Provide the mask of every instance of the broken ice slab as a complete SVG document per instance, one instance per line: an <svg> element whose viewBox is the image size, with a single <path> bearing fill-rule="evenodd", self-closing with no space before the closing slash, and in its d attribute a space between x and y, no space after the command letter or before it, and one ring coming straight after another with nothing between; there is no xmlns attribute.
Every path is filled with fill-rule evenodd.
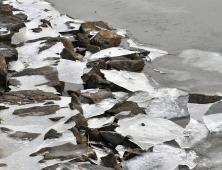
<svg viewBox="0 0 222 170"><path fill-rule="evenodd" d="M124 48L117 47L113 47L111 48L107 48L109 49L102 50L90 56L90 60L97 60L101 58L112 57L116 57L120 56L125 55L136 53L135 51L131 51L123 49Z"/></svg>
<svg viewBox="0 0 222 170"><path fill-rule="evenodd" d="M188 169L193 169L196 165L195 161L197 157L196 153L193 151L186 151L180 148L179 148L164 144L157 144L159 145L155 145L153 149L153 152L158 153L167 153L172 157L179 162L180 165L186 165L190 168Z"/></svg>
<svg viewBox="0 0 222 170"><path fill-rule="evenodd" d="M122 163L122 170L175 170L179 164L178 160L174 159L170 154L166 153L147 153L140 156L138 156L131 159Z"/></svg>
<svg viewBox="0 0 222 170"><path fill-rule="evenodd" d="M79 30L80 27L82 23L83 23L85 22L77 19L73 19L69 17L65 14L63 16L63 14L58 17L51 19L50 21L53 29L59 32L66 32L74 30Z"/></svg>
<svg viewBox="0 0 222 170"><path fill-rule="evenodd" d="M154 88L150 85L149 81L146 77L144 73L138 73L125 71L107 70L101 70L103 69L99 70L104 74L106 79L109 81L113 82L113 83L126 89L133 92L138 91L154 92Z"/></svg>
<svg viewBox="0 0 222 170"><path fill-rule="evenodd" d="M148 56L151 60L152 61L157 58L168 54L168 52L166 51L161 50L157 49L151 47L143 46L137 43L131 39L128 39L129 46L137 49L142 49L150 52Z"/></svg>
<svg viewBox="0 0 222 170"><path fill-rule="evenodd" d="M78 61L72 61L64 59L60 59L60 61L57 67L59 74L59 79L64 82L66 82L78 84L83 84L83 82L81 76L83 75L83 71L86 66L86 63Z"/></svg>
<svg viewBox="0 0 222 170"><path fill-rule="evenodd" d="M199 104L191 103L187 103L187 105L188 111L191 117L192 118L194 119L202 122L203 121L203 117L208 110L213 104L214 103L204 104Z"/></svg>
<svg viewBox="0 0 222 170"><path fill-rule="evenodd" d="M203 119L204 122L207 127L210 131L211 132L217 132L222 130L222 113L217 113L219 114L213 114L204 116Z"/></svg>
<svg viewBox="0 0 222 170"><path fill-rule="evenodd" d="M135 143L143 149L148 149L152 146L156 144L159 144L163 142L167 141L183 136L183 133L184 129L178 125L177 125L171 121L164 119L158 118L154 118L147 115L141 114L139 114L131 118L127 118L119 120L117 124L121 126L116 128L116 132L120 133L121 135L125 136L129 135L131 137L130 140L131 141Z"/></svg>
<svg viewBox="0 0 222 170"><path fill-rule="evenodd" d="M177 138L176 140L178 144L179 144L181 148L192 148L199 142L203 139L206 138L209 132L209 131L206 126L202 123L194 119L190 119L190 121L188 125L186 127L184 131L183 136Z"/></svg>
<svg viewBox="0 0 222 170"><path fill-rule="evenodd" d="M177 89L163 88L159 89L155 92L150 93L143 91L138 91L134 93L131 97L126 100L129 101L133 101L137 103L140 107L145 108L146 114L147 114L153 117L164 118L171 119L177 117L181 117L189 115L186 104L187 104L188 98L189 97L181 97L187 94Z"/></svg>
<svg viewBox="0 0 222 170"><path fill-rule="evenodd" d="M102 127L110 124L113 123L113 122L115 118L114 116L110 117L96 118L89 119L88 122L88 127L91 128L100 128Z"/></svg>
<svg viewBox="0 0 222 170"><path fill-rule="evenodd" d="M117 103L119 102L115 99L105 99L100 102L96 104L81 104L81 106L83 110L83 114L85 118L88 118L96 116L101 115L107 110L111 108Z"/></svg>

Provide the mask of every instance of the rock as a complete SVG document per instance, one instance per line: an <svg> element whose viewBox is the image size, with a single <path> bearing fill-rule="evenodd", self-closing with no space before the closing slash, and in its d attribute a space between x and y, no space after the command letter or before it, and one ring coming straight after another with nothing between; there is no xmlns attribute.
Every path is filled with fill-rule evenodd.
<svg viewBox="0 0 222 170"><path fill-rule="evenodd" d="M87 128L85 132L87 138L88 136L90 141L91 140L100 142L101 140L101 136L98 130L90 128Z"/></svg>
<svg viewBox="0 0 222 170"><path fill-rule="evenodd" d="M89 44L86 46L86 51L88 51L92 53L92 54L96 53L100 51L100 47Z"/></svg>
<svg viewBox="0 0 222 170"><path fill-rule="evenodd" d="M99 62L98 67L99 65L99 69L107 69L107 65L105 61L102 59L100 59Z"/></svg>
<svg viewBox="0 0 222 170"><path fill-rule="evenodd" d="M147 151L137 148L132 150L126 151L124 152L123 159L125 161L133 158L137 156L139 156L146 152L147 152Z"/></svg>
<svg viewBox="0 0 222 170"><path fill-rule="evenodd" d="M102 127L98 130L103 131L113 131L118 127L120 126L116 123L114 121L113 123L107 126Z"/></svg>
<svg viewBox="0 0 222 170"><path fill-rule="evenodd" d="M23 13L17 13L19 14L15 14L14 16L24 21L27 20L28 16Z"/></svg>
<svg viewBox="0 0 222 170"><path fill-rule="evenodd" d="M62 133L58 133L56 130L52 129L51 129L45 134L44 139L44 140L49 139L60 138L62 135Z"/></svg>
<svg viewBox="0 0 222 170"><path fill-rule="evenodd" d="M84 33L90 34L89 33L92 31L99 31L102 30L98 27L104 28L108 30L113 30L113 27L109 24L106 22L102 21L99 21L95 22L88 22L81 24L80 30Z"/></svg>
<svg viewBox="0 0 222 170"><path fill-rule="evenodd" d="M16 109L13 113L14 115L18 115L23 117L30 116L42 116L46 115L53 114L58 110L60 109L60 106L58 105L51 105L49 106L39 106L33 107L22 109Z"/></svg>
<svg viewBox="0 0 222 170"><path fill-rule="evenodd" d="M76 48L76 53L80 53L78 54L85 56L86 48Z"/></svg>
<svg viewBox="0 0 222 170"><path fill-rule="evenodd" d="M0 128L1 132L6 133L14 131L13 130L3 127Z"/></svg>
<svg viewBox="0 0 222 170"><path fill-rule="evenodd" d="M4 4L0 3L0 15L8 16L12 16L13 15L12 10L10 5L6 4Z"/></svg>
<svg viewBox="0 0 222 170"><path fill-rule="evenodd" d="M4 57L0 57L0 91L2 91L2 92L6 89L7 85L7 79L8 71L5 59Z"/></svg>
<svg viewBox="0 0 222 170"><path fill-rule="evenodd" d="M0 35L1 41L2 42L8 45L11 45L11 38L14 34L15 33L19 32L20 29L24 27L25 27L25 26L24 22L20 19L14 16L12 16L0 15L0 23L1 27L8 28L6 29L10 32L3 34Z"/></svg>
<svg viewBox="0 0 222 170"><path fill-rule="evenodd" d="M43 148L36 152L30 155L31 156L36 156L42 154L43 154L44 158L39 162L44 162L48 160L51 160L58 159L62 161L71 159L75 158L76 159L80 159L82 158L87 161L89 158L95 160L97 160L97 158L96 154L91 148L84 144L82 144L76 145L71 143L67 143L62 145L51 147L49 147Z"/></svg>
<svg viewBox="0 0 222 170"><path fill-rule="evenodd" d="M25 69L23 71L16 73L12 76L12 80L14 76L15 77L26 76L37 75L41 75L46 76L44 77L50 81L46 83L45 84L45 85L53 87L59 92L61 93L63 90L63 86L62 81L61 83L58 76L58 72L57 69L49 66L44 66L46 67L34 68L35 69L31 68ZM10 83L13 85L15 84Z"/></svg>
<svg viewBox="0 0 222 170"><path fill-rule="evenodd" d="M124 137L120 134L114 132L104 131L100 131L101 136L107 141L112 144L114 148L118 145L121 145L124 141Z"/></svg>
<svg viewBox="0 0 222 170"><path fill-rule="evenodd" d="M90 76L94 74L96 74L103 78L104 78L104 74L102 73L101 72L99 66L96 64L94 64L92 68L87 74L83 74L83 76L81 77L84 82L87 82L88 81Z"/></svg>
<svg viewBox="0 0 222 170"><path fill-rule="evenodd" d="M101 159L103 163L104 166L106 167L110 167L115 169L116 170L120 169L120 167L117 163L116 157L115 157L114 153L110 152L107 156L101 157Z"/></svg>
<svg viewBox="0 0 222 170"><path fill-rule="evenodd" d="M36 28L32 29L33 32L38 33L42 31L42 28Z"/></svg>
<svg viewBox="0 0 222 170"><path fill-rule="evenodd" d="M31 141L38 137L40 134L36 133L31 133L18 131L12 134L9 134L8 136L15 139L23 140L27 140Z"/></svg>
<svg viewBox="0 0 222 170"><path fill-rule="evenodd" d="M92 104L99 103L101 100L109 98L114 98L113 94L109 91L103 89L99 89L98 92L92 92L94 93L86 92L80 93L80 97L79 97L81 102L83 103L87 103Z"/></svg>
<svg viewBox="0 0 222 170"><path fill-rule="evenodd" d="M1 162L0 167L7 167L7 164L2 164Z"/></svg>
<svg viewBox="0 0 222 170"><path fill-rule="evenodd" d="M23 103L44 103L46 99L47 100L61 100L61 96L60 98L59 96L54 94L55 93L40 91L42 90L26 90L22 91L13 91L4 93L4 95L2 96L0 96L0 103L18 104Z"/></svg>
<svg viewBox="0 0 222 170"><path fill-rule="evenodd" d="M66 118L63 116L59 117L49 118L51 120L55 122L56 122L62 119L62 118Z"/></svg>
<svg viewBox="0 0 222 170"><path fill-rule="evenodd" d="M71 101L71 103L75 103L75 104L79 105L80 103L79 97L73 93L70 95L72 96Z"/></svg>
<svg viewBox="0 0 222 170"><path fill-rule="evenodd" d="M113 47L117 47L121 42L121 36L117 35L117 34L110 31L104 30L102 31L101 31L91 40L91 44L97 46L101 47L99 48L101 49L105 49Z"/></svg>
<svg viewBox="0 0 222 170"><path fill-rule="evenodd" d="M201 94L189 94L189 99L188 103L194 103L203 104L214 103L222 99L222 96L213 96Z"/></svg>
<svg viewBox="0 0 222 170"><path fill-rule="evenodd" d="M4 106L0 106L0 110L9 109L9 107Z"/></svg>
<svg viewBox="0 0 222 170"><path fill-rule="evenodd" d="M73 116L66 121L65 124L69 123L74 121L76 124L76 126L75 127L80 130L81 129L86 129L88 125L87 121L84 116L80 113L76 114L78 115Z"/></svg>
<svg viewBox="0 0 222 170"><path fill-rule="evenodd" d="M43 105L47 105L56 104L52 101L48 102L47 102Z"/></svg>
<svg viewBox="0 0 222 170"><path fill-rule="evenodd" d="M78 164L74 162L73 164L72 161L67 162L69 163L60 163L50 166L47 167L42 169L43 170L59 170L57 169L66 170L75 170L73 169L77 170L76 168L78 168L78 170L114 170L113 168L107 168L103 166L95 165L87 163L82 163Z"/></svg>
<svg viewBox="0 0 222 170"><path fill-rule="evenodd" d="M119 70L124 70L134 72L141 72L143 69L145 65L145 64L144 60L125 60L121 61L112 61L107 63L107 69L110 70L114 69Z"/></svg>
<svg viewBox="0 0 222 170"><path fill-rule="evenodd" d="M86 136L82 135L78 130L78 129L74 127L70 129L76 138L77 142L77 144L87 144L87 140Z"/></svg>
<svg viewBox="0 0 222 170"><path fill-rule="evenodd" d="M124 102L120 102L116 104L110 109L104 112L107 114L112 115L114 115L124 111L130 111L131 114L136 115L140 113L146 114L144 110L144 109L141 108L137 105L138 104L132 101L122 101Z"/></svg>
<svg viewBox="0 0 222 170"><path fill-rule="evenodd" d="M86 47L89 43L90 45L90 40L88 36L88 34L82 33L78 33L76 38L79 42L79 45L83 47Z"/></svg>
<svg viewBox="0 0 222 170"><path fill-rule="evenodd" d="M40 21L44 24L39 25L42 27L46 27L50 26L52 28L51 24L48 20L42 19Z"/></svg>
<svg viewBox="0 0 222 170"><path fill-rule="evenodd" d="M81 114L83 114L83 110L81 106L74 103L69 103L70 109L73 110L77 109Z"/></svg>
<svg viewBox="0 0 222 170"><path fill-rule="evenodd" d="M16 49L7 45L6 45L2 43L0 43L0 56L5 58L6 64L7 64L11 61L17 61L18 57L18 53Z"/></svg>
<svg viewBox="0 0 222 170"><path fill-rule="evenodd" d="M88 80L86 84L87 89L92 89L96 88L103 89L108 89L109 87L109 83L100 76L96 74L91 74L93 75L90 75Z"/></svg>

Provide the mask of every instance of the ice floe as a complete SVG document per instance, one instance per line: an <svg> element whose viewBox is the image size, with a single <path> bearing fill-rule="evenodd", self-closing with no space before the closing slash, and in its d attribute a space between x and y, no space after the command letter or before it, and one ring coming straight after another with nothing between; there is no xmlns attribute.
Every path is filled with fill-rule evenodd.
<svg viewBox="0 0 222 170"><path fill-rule="evenodd" d="M160 143L174 139L183 135L184 128L183 130L183 128L168 120L159 118L154 118L147 115L141 114L139 114L131 118L127 118L119 120L118 123L121 126L116 128L116 132L117 132L124 136L130 135L132 137L130 140L138 145L143 149L148 149L152 146L156 144L160 144ZM142 127L142 123L146 125Z"/></svg>
<svg viewBox="0 0 222 170"><path fill-rule="evenodd" d="M88 127L93 128L100 128L104 126L110 125L112 122L113 124L113 122L115 118L114 116L110 117L96 118L89 119L88 122Z"/></svg>
<svg viewBox="0 0 222 170"><path fill-rule="evenodd" d="M219 114L214 114L205 116L204 115L203 120L207 127L210 131L211 132L217 132L222 130L222 113L217 113Z"/></svg>
<svg viewBox="0 0 222 170"><path fill-rule="evenodd" d="M86 62L74 61L64 59L60 59L60 61L57 67L59 74L59 79L64 82L66 82L78 84L83 84L83 80L81 78L82 74L83 76L83 71L86 66Z"/></svg>
<svg viewBox="0 0 222 170"><path fill-rule="evenodd" d="M168 54L168 52L166 51L161 50L145 46L143 46L137 43L131 39L128 39L129 46L137 49L142 49L150 52L148 56L151 60L152 61L157 58Z"/></svg>

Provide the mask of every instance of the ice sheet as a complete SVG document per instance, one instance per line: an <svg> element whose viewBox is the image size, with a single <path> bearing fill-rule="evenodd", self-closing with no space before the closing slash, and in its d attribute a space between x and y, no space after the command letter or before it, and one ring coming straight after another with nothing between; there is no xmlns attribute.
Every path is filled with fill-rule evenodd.
<svg viewBox="0 0 222 170"><path fill-rule="evenodd" d="M109 49L102 50L94 54L90 57L90 60L98 60L100 58L111 57L115 57L125 55L136 53L135 51L131 51L123 49L124 48L117 47L113 47L111 48L107 48Z"/></svg>
<svg viewBox="0 0 222 170"><path fill-rule="evenodd" d="M159 144L163 142L171 140L183 135L184 128L183 130L183 128L168 120L159 118L154 118L147 115L141 114L139 114L131 118L127 118L119 120L118 123L121 126L116 128L116 132L117 132L124 136L125 136L129 135L133 137L130 140L138 145L143 149L147 149L156 144ZM146 124L144 125L146 126L142 126L142 123Z"/></svg>
<svg viewBox="0 0 222 170"><path fill-rule="evenodd" d="M194 119L190 119L190 120L189 124L185 128L183 137L180 137L176 139L177 143L179 144L181 148L191 148L193 147L199 142L203 139L207 137L208 133L209 132L207 128L203 123L199 122L198 121Z"/></svg>
<svg viewBox="0 0 222 170"><path fill-rule="evenodd" d="M219 114L214 114L205 116L204 115L203 120L205 124L210 131L211 132L217 132L222 130L222 113L217 113Z"/></svg>
<svg viewBox="0 0 222 170"><path fill-rule="evenodd" d="M179 162L173 158L170 154L164 153L147 153L140 156L138 156L131 159L127 161L122 163L123 167L122 169L125 170L175 170L179 164Z"/></svg>
<svg viewBox="0 0 222 170"><path fill-rule="evenodd" d="M161 50L145 46L143 46L137 43L131 39L129 39L127 40L130 46L131 47L139 49L142 49L150 52L150 54L148 56L151 60L152 61L157 58L168 54L168 52L166 51Z"/></svg>
<svg viewBox="0 0 222 170"><path fill-rule="evenodd" d="M96 118L89 119L88 122L88 127L93 128L100 128L106 125L108 125L112 123L113 123L113 122L115 118L114 116L110 117Z"/></svg>
<svg viewBox="0 0 222 170"><path fill-rule="evenodd" d="M168 145L162 144L158 144L160 145L155 145L153 149L153 152L160 153L167 153L172 157L179 162L180 165L186 165L190 168L188 169L193 169L196 165L195 161L197 157L196 153L194 151L190 150L191 151L186 151L180 148L178 148Z"/></svg>
<svg viewBox="0 0 222 170"><path fill-rule="evenodd" d="M81 77L83 74L83 70L86 66L86 62L74 61L64 59L60 59L60 61L57 67L59 74L59 79L64 82L66 82L78 84L83 84Z"/></svg>
<svg viewBox="0 0 222 170"><path fill-rule="evenodd" d="M154 91L154 88L150 85L149 81L143 73L138 73L125 71L107 70L102 70L101 68L101 72L105 75L105 77L107 80L112 82L133 92L138 91L145 91L150 92Z"/></svg>

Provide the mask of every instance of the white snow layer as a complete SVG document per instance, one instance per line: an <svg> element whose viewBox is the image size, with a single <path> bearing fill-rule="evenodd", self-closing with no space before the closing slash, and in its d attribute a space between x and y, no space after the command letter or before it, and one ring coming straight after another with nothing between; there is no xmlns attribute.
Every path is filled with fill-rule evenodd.
<svg viewBox="0 0 222 170"><path fill-rule="evenodd" d="M86 66L86 62L74 61L64 59L60 59L60 61L57 67L59 74L59 79L64 82L67 82L77 84L83 84L81 77L83 74L83 70Z"/></svg>
<svg viewBox="0 0 222 170"><path fill-rule="evenodd" d="M154 118L143 114L139 114L131 118L127 118L119 120L118 123L121 126L116 128L116 131L124 136L125 136L129 135L133 137L130 140L138 145L143 149L147 149L156 144L158 144L163 143L163 142L172 140L178 137L183 136L183 133L184 129L178 125L177 125L171 121L164 119L158 118ZM145 126L140 125L144 122Z"/></svg>

